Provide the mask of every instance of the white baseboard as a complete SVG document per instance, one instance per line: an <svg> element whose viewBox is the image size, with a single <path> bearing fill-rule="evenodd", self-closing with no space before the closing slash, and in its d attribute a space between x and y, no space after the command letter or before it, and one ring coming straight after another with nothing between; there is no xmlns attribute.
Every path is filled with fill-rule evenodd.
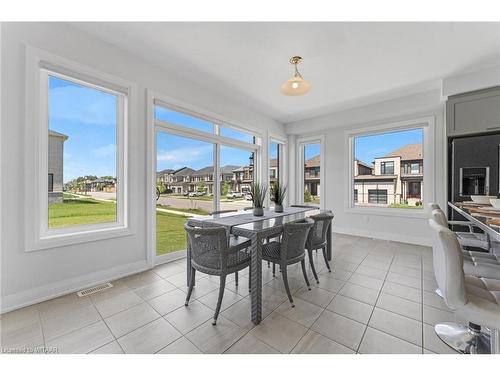
<svg viewBox="0 0 500 375"><path fill-rule="evenodd" d="M83 289L143 271L149 268L145 259L137 262L127 264L68 279L34 288L14 294L7 295L2 297L0 303L0 313L4 313L41 302Z"/></svg>
<svg viewBox="0 0 500 375"><path fill-rule="evenodd" d="M432 246L432 242L430 238L419 237L411 236L406 235L397 233L391 233L375 231L369 231L351 228L347 228L335 226L333 229L335 233L350 235L373 238L378 239L411 244L425 246Z"/></svg>

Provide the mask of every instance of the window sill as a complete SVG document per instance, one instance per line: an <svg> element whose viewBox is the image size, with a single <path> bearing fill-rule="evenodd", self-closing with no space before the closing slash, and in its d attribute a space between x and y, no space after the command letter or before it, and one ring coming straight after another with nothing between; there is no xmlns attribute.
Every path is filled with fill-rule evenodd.
<svg viewBox="0 0 500 375"><path fill-rule="evenodd" d="M429 215L426 209L424 208L420 210L415 209L395 208L389 208L367 207L346 207L344 212L351 214L372 215L384 216L397 217L409 218L422 219L428 219Z"/></svg>
<svg viewBox="0 0 500 375"><path fill-rule="evenodd" d="M100 229L86 230L71 232L71 233L47 235L39 238L27 246L25 251L29 252L49 249L80 244L97 241L104 240L132 235L133 233L130 227L120 226L116 226L114 227L108 227Z"/></svg>

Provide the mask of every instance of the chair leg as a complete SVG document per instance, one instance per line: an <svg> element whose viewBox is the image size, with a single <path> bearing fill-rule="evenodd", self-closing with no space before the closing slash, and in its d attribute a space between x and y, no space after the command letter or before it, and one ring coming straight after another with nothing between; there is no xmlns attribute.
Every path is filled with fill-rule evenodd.
<svg viewBox="0 0 500 375"><path fill-rule="evenodd" d="M193 289L195 282L195 276L196 270L193 268L191 268L191 279L189 285L188 293L185 302L185 306L188 306Z"/></svg>
<svg viewBox="0 0 500 375"><path fill-rule="evenodd" d="M250 262L249 268L249 272L248 277L249 280L248 285L248 289L250 293L251 291L251 280L252 280L251 276L252 272L251 264Z"/></svg>
<svg viewBox="0 0 500 375"><path fill-rule="evenodd" d="M273 277L275 277L275 263L273 263L272 266Z"/></svg>
<svg viewBox="0 0 500 375"><path fill-rule="evenodd" d="M310 265L313 273L313 275L317 283L319 284L319 281L318 276L316 272L313 260L312 250L308 250L308 253Z"/></svg>
<svg viewBox="0 0 500 375"><path fill-rule="evenodd" d="M239 281L238 276L238 272L235 272L235 286L238 287Z"/></svg>
<svg viewBox="0 0 500 375"><path fill-rule="evenodd" d="M306 284L308 288L308 290L311 290L311 287L308 278L305 265L305 260L304 258L301 262L301 266L303 274Z"/></svg>
<svg viewBox="0 0 500 375"><path fill-rule="evenodd" d="M214 321L213 319L212 325L216 325L217 320L220 310L222 302L225 286L226 279L226 275L222 275L220 276L220 280L219 295L218 300L214 316Z"/></svg>
<svg viewBox="0 0 500 375"><path fill-rule="evenodd" d="M282 272L282 276L284 284L285 289L290 302L292 307L295 307L293 299L291 295L291 294L288 281L287 272L287 268L288 267L285 266L281 267Z"/></svg>
<svg viewBox="0 0 500 375"><path fill-rule="evenodd" d="M325 262L329 272L331 272L331 270L328 260L326 252L326 245L322 250Z"/></svg>

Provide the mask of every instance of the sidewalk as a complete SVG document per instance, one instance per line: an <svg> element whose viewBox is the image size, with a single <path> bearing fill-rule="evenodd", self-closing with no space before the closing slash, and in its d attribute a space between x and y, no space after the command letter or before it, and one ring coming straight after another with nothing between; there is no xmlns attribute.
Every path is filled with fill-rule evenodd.
<svg viewBox="0 0 500 375"><path fill-rule="evenodd" d="M157 211L162 212L174 214L187 217L203 217L207 215L202 215L191 213L173 210L160 208L156 208Z"/></svg>

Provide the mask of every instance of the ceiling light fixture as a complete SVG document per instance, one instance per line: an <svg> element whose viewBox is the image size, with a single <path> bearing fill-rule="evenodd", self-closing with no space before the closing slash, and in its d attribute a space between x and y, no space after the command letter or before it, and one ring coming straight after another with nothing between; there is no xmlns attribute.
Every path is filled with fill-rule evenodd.
<svg viewBox="0 0 500 375"><path fill-rule="evenodd" d="M281 92L286 95L293 96L298 96L303 95L309 92L310 88L310 84L306 81L303 78L298 70L297 65L302 61L302 57L298 56L294 56L288 61L294 66L295 70L294 76L283 84L281 87Z"/></svg>

